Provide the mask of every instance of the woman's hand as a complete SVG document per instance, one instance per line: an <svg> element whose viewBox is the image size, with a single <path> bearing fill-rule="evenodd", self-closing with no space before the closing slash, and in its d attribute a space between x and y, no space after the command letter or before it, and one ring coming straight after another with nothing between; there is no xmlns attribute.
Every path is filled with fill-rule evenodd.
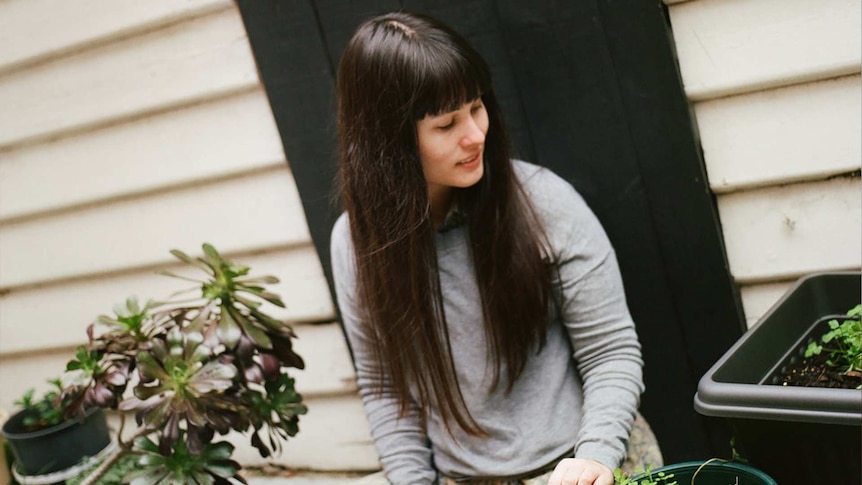
<svg viewBox="0 0 862 485"><path fill-rule="evenodd" d="M605 465L594 460L587 459L565 458L557 465L548 481L548 485L613 485L614 480L612 471Z"/></svg>

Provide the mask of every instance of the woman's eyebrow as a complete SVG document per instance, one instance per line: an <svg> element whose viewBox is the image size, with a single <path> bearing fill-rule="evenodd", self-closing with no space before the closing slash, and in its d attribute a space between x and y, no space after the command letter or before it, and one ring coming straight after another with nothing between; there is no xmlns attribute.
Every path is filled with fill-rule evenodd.
<svg viewBox="0 0 862 485"><path fill-rule="evenodd" d="M457 111L451 111L447 112L435 115L427 115L426 119L430 121L438 121L442 120L447 117L453 116L457 114Z"/></svg>
<svg viewBox="0 0 862 485"><path fill-rule="evenodd" d="M475 100L470 102L464 103L460 105L454 109L445 112L438 115L435 116L437 117L442 117L450 115L456 115L466 107L471 106L475 104Z"/></svg>

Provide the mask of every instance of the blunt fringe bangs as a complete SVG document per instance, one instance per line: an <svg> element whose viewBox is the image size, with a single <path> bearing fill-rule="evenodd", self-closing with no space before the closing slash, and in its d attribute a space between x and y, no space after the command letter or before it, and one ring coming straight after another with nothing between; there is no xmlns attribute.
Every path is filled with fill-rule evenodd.
<svg viewBox="0 0 862 485"><path fill-rule="evenodd" d="M435 115L456 109L465 103L475 100L491 89L490 72L484 60L465 40L447 26L429 17L398 12L385 15L372 20L359 28L351 44L362 43L361 49L350 56L355 58L361 73L356 79L375 87L380 96L385 96L398 106L411 108L410 121L416 121L427 115ZM359 46L348 45L347 52Z"/></svg>
<svg viewBox="0 0 862 485"><path fill-rule="evenodd" d="M455 110L464 104L473 101L491 90L490 75L486 64L473 49L451 49L445 44L431 44L428 48L416 51L416 64L417 86L412 115L414 120L420 120L427 115L434 116Z"/></svg>

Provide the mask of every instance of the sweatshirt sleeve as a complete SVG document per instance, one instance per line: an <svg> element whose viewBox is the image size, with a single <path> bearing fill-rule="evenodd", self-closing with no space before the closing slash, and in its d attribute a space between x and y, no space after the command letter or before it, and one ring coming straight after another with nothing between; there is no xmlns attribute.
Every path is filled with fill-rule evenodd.
<svg viewBox="0 0 862 485"><path fill-rule="evenodd" d="M430 446L422 426L418 407L414 403L406 416L399 416L399 400L385 375L380 390L375 385L377 367L372 349L374 342L373 332L362 318L356 299L356 289L355 258L350 237L347 215L342 215L333 228L331 242L331 260L337 298L344 326L352 351L356 370L359 392L370 426L372 436L386 476L393 485L433 484L437 475L433 466Z"/></svg>
<svg viewBox="0 0 862 485"><path fill-rule="evenodd" d="M613 248L598 220L581 197L568 182L543 169L541 191L535 191L537 209L543 216L553 258L557 264L558 274L557 287L561 318L570 339L577 368L582 379L584 396L583 413L575 449L575 457L597 460L614 470L624 460L632 425L643 389L641 349L633 322L627 307L622 280Z"/></svg>

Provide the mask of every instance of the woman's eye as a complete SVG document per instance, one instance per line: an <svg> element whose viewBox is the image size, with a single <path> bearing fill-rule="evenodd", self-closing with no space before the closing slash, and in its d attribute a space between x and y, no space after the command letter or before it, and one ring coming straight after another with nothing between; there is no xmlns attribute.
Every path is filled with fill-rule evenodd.
<svg viewBox="0 0 862 485"><path fill-rule="evenodd" d="M473 106L471 109L471 113L475 113L474 114L484 107L481 104L479 105Z"/></svg>
<svg viewBox="0 0 862 485"><path fill-rule="evenodd" d="M453 120L448 123L448 124L440 126L438 126L438 129L442 131L446 131L450 129L455 125L454 120Z"/></svg>

